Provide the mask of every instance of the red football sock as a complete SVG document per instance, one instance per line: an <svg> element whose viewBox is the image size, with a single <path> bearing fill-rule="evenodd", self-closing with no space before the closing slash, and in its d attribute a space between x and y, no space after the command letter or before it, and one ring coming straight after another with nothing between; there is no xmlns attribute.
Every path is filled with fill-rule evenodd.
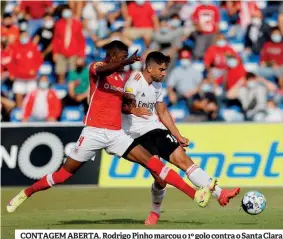
<svg viewBox="0 0 283 239"><path fill-rule="evenodd" d="M53 185L62 183L64 182L72 176L72 174L67 171L62 167L62 168L55 172L51 174L49 174L45 176L31 186L24 190L25 194L29 197L34 193L40 191L42 191L48 189L53 186Z"/></svg>
<svg viewBox="0 0 283 239"><path fill-rule="evenodd" d="M191 198L194 199L194 196L196 192L196 190L188 185L175 171L169 168L161 161L157 158L153 156L148 161L146 166L158 175L162 179L167 183L177 188L186 194Z"/></svg>

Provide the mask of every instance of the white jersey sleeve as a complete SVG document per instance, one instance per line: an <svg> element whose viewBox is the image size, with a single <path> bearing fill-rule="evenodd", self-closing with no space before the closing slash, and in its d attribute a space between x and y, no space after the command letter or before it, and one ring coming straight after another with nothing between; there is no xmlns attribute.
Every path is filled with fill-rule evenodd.
<svg viewBox="0 0 283 239"><path fill-rule="evenodd" d="M126 83L124 87L124 92L127 93L131 94L135 96L137 96L137 95L139 92L139 83L136 79L135 81L135 77L131 77Z"/></svg>

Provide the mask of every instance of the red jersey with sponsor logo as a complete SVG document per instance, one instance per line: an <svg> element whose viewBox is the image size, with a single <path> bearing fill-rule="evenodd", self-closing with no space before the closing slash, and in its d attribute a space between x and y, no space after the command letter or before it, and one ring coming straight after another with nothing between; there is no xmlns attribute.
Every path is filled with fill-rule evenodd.
<svg viewBox="0 0 283 239"><path fill-rule="evenodd" d="M207 5L209 6L204 5L200 5L198 6L197 6L192 16L192 20L196 23L197 23L201 26L203 35L204 34L208 34L215 33L217 32L217 26L220 20L220 15L219 10L216 6L212 5Z"/></svg>
<svg viewBox="0 0 283 239"><path fill-rule="evenodd" d="M112 130L120 130L122 121L122 103L123 89L125 83L119 73L114 73L108 76L104 77L96 74L96 68L104 64L103 62L91 63L89 70L90 88L90 99L89 108L84 120L85 125L100 128L104 128Z"/></svg>

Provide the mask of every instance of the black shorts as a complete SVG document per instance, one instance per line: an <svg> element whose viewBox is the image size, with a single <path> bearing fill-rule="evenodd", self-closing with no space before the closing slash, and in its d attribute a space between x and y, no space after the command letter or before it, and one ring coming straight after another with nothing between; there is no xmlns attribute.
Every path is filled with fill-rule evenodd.
<svg viewBox="0 0 283 239"><path fill-rule="evenodd" d="M157 155L162 158L169 162L170 156L174 151L178 148L179 144L175 137L170 133L170 131L162 129L155 129L151 131L150 131L142 136L138 137L134 141L136 145L140 144L142 146L153 155Z"/></svg>

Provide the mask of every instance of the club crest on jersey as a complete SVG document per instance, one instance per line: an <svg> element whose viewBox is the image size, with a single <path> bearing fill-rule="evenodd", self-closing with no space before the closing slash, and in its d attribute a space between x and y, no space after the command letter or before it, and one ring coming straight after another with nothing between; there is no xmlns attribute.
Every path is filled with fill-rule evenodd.
<svg viewBox="0 0 283 239"><path fill-rule="evenodd" d="M136 74L134 78L134 80L139 81L141 79L141 75L140 74Z"/></svg>

